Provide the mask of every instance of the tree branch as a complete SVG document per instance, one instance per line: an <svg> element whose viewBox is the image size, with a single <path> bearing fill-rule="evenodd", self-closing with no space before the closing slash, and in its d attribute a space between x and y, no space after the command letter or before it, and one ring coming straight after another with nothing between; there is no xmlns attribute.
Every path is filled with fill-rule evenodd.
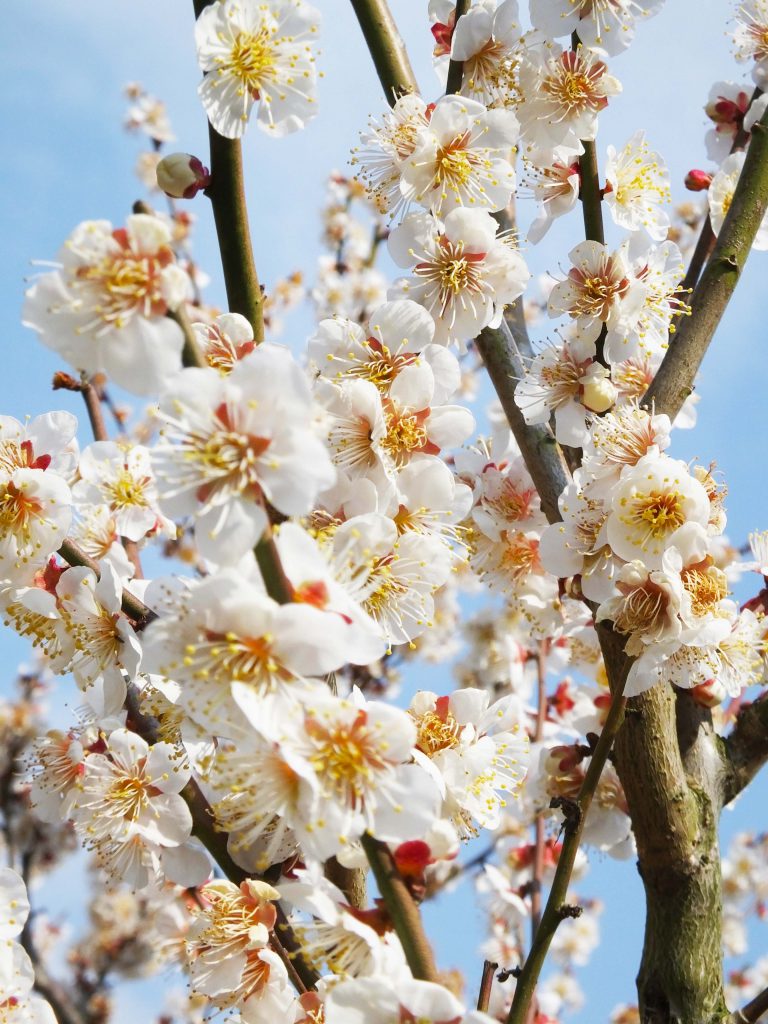
<svg viewBox="0 0 768 1024"><path fill-rule="evenodd" d="M399 872L387 844L366 833L361 837L361 843L394 926L413 976L420 980L437 982L437 971L431 947L425 933L419 910Z"/></svg>
<svg viewBox="0 0 768 1024"><path fill-rule="evenodd" d="M189 808L193 820L192 834L203 845L226 878L235 885L239 885L248 878L253 877L233 860L228 850L227 835L216 828L214 812L196 780L191 777L180 793ZM314 988L320 976L301 958L300 946L281 906L277 904L278 925L281 935L273 931L269 945L282 960L295 987L300 993ZM125 705L128 712L128 726L150 744L156 743L159 738L157 721L141 711L138 693L134 685L129 685Z"/></svg>
<svg viewBox="0 0 768 1024"><path fill-rule="evenodd" d="M356 14L382 86L387 101L392 107L400 96L409 93L418 93L418 85L408 57L407 51L385 0L350 0Z"/></svg>
<svg viewBox="0 0 768 1024"><path fill-rule="evenodd" d="M622 678L616 680L611 707L575 803L577 812L571 822L566 821L565 836L551 888L538 930L517 982L507 1024L525 1024L538 979L551 942L559 925L566 915L567 892L584 826L595 791L611 748L624 720L626 699L622 696L631 660L625 658Z"/></svg>
<svg viewBox="0 0 768 1024"><path fill-rule="evenodd" d="M643 400L643 405L675 418L685 400L692 391L695 376L735 288L768 205L768 109L759 122L754 125L742 172L736 187L731 204L713 251L691 299L691 315L685 318L675 334L653 382Z"/></svg>
<svg viewBox="0 0 768 1024"><path fill-rule="evenodd" d="M446 86L446 95L458 93L461 89L463 77L463 61L455 60L452 57L449 62ZM453 34L455 33L459 20L467 11L470 5L470 0L457 0L455 11Z"/></svg>
<svg viewBox="0 0 768 1024"><path fill-rule="evenodd" d="M483 964L483 968L480 988L476 1007L478 1011L487 1012L489 1007L490 999L494 977L494 973L499 965L486 959Z"/></svg>
<svg viewBox="0 0 768 1024"><path fill-rule="evenodd" d="M178 324L184 334L184 344L182 352L182 362L184 367L205 367L209 365L201 352L185 303L181 303L177 310L168 312L167 316Z"/></svg>
<svg viewBox="0 0 768 1024"><path fill-rule="evenodd" d="M733 730L725 740L725 752L729 768L729 774L726 779L724 789L724 804L729 803L749 784L760 769L768 760L768 694L763 694L759 699L743 708L737 717Z"/></svg>
<svg viewBox="0 0 768 1024"><path fill-rule="evenodd" d="M475 341L513 433L540 497L542 509L550 523L559 522L561 518L558 506L558 498L568 483L569 477L561 449L547 425L528 425L514 399L516 382L525 376L524 365L511 331L505 320L498 328L485 328Z"/></svg>
<svg viewBox="0 0 768 1024"><path fill-rule="evenodd" d="M765 1013L768 1012L768 989L765 989L744 1007L740 1010L735 1012L730 1020L730 1024L756 1024Z"/></svg>
<svg viewBox="0 0 768 1024"><path fill-rule="evenodd" d="M702 269L711 251L715 241L715 236L712 230L710 217L707 213L685 277L681 285L681 290L686 291L695 287ZM737 132L729 153L744 149L749 139L749 135L742 126ZM757 87L754 91L750 101L750 107L761 94L763 90Z"/></svg>
<svg viewBox="0 0 768 1024"><path fill-rule="evenodd" d="M98 563L84 552L71 539L65 539L57 553L71 566L80 566L90 568L99 579L100 571ZM155 613L136 597L123 588L122 599L122 609L128 617L132 619L138 626L142 627L157 617Z"/></svg>

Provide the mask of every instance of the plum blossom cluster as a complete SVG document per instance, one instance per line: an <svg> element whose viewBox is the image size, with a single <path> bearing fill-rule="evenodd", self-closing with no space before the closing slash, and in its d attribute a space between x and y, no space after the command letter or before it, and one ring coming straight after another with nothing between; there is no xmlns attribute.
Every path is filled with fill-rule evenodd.
<svg viewBox="0 0 768 1024"><path fill-rule="evenodd" d="M670 221L670 174L642 130L608 148L596 197L624 240L579 242L539 302L524 296L531 277L508 209L533 193L529 246L585 198L601 113L623 88L610 67L660 2L530 0L531 31L524 31L515 0L477 0L459 20L449 0L430 0L437 73L463 62L461 88L434 100L407 92L364 130L352 160L357 178L332 173L322 217L323 255L311 296L317 320L303 358L276 342L278 316L306 296L296 273L267 291L262 324L206 303L188 247L190 221L174 204L216 187L216 177L189 153L151 161L172 213L133 212L121 228L103 220L81 222L27 293L23 320L66 365L58 386L83 396L94 438L80 448L74 415L55 411L23 423L0 416L0 601L5 622L34 645L48 672L72 675L86 705L75 724L36 737L23 797L41 835L77 837L99 870L91 930L72 957L83 979L183 963L191 990L184 1014L233 1013L245 1024L489 1024L507 1014L515 985L495 982L482 1010L469 1010L448 984L419 980L387 893L368 901L352 884L379 855L415 904L471 874L489 918L483 955L507 969L525 960L541 899L560 862L569 809L581 793L613 700L595 628L608 621L631 661L624 696L658 685L686 689L725 726L727 700L766 680L768 539L758 531L749 539L762 590L741 608L730 593L736 555L725 540L724 488L714 467L683 462L670 453L672 427L692 424L691 401L675 422L641 402L688 307L681 233ZM218 0L202 9L195 28L202 104L214 132L235 144L252 117L276 138L302 128L316 112L318 14L303 0ZM478 338L509 327L526 356L511 415L565 447L571 472L555 513L537 492L532 471L499 405L487 409L484 437L464 400L476 389ZM723 229L745 159L743 147L766 105L731 83L717 83L707 105L716 172L689 181L706 186L712 230ZM598 942L600 902L583 897L552 943L556 968L539 986L535 1024L555 1024L584 1003L576 975ZM0 979L14 985L0 1018L48 1022L18 938L28 904L16 874L0 869L7 907ZM599 776L583 843L620 860L635 852L627 798L613 764ZM728 943L742 950L737 908L761 889L756 841L745 840L725 873ZM417 658L454 667L456 689L397 694L397 671ZM135 85L128 123L159 147L172 139L163 105ZM735 37L740 59L768 60L753 38L766 13L759 2L742 6ZM115 387L153 401L135 424L120 412L112 435L104 423ZM529 347L526 333L545 316L559 322L557 343ZM463 844L485 833L491 847L472 862L458 856ZM402 275L391 284L376 262L384 243ZM581 887L588 861L581 851L572 880ZM491 599L465 617L467 594ZM618 1009L614 1021L634 1021L633 1008ZM26 742L42 729L19 723Z"/></svg>

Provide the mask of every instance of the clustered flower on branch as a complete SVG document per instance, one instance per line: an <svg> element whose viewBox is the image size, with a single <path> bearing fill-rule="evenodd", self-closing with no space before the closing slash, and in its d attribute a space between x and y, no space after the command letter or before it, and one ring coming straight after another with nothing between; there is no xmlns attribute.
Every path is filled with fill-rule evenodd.
<svg viewBox="0 0 768 1024"><path fill-rule="evenodd" d="M72 673L87 708L76 725L39 736L30 757L22 812L41 829L65 829L93 853L103 884L93 904L94 930L75 958L81 980L96 977L113 949L148 972L174 960L185 965L196 1007L237 1012L244 1024L485 1023L506 1015L515 983L496 983L475 1011L414 954L403 912L470 875L488 911L487 960L510 968L522 961L541 914L541 887L552 883L576 806L613 704L595 628L607 622L630 660L623 696L671 684L716 710L766 678L765 591L741 609L730 594L739 554L725 542L724 488L713 469L671 456L671 428L692 423L692 399L675 419L641 402L690 306L680 224L672 224L667 166L640 129L622 146L612 144L591 201L587 176L602 111L622 93L612 65L660 3L531 0L528 29L514 0L476 0L458 20L449 0L430 0L435 63L442 84L463 64L458 91L445 95L405 93L363 130L350 177L331 175L313 303L319 319L303 357L275 343L280 317L304 296L298 274L274 283L252 317L206 304L189 246L191 219L176 202L223 186L196 156L160 152L172 136L163 105L134 84L128 125L153 140L138 169L170 196L169 215L143 207L121 225L85 220L66 239L56 269L40 274L27 292L23 322L80 377L57 374L58 387L83 394L94 439L80 450L71 413L51 412L24 424L0 417L0 598L6 622L31 642L51 673ZM216 134L237 147L252 118L273 137L299 130L316 112L318 13L302 0L218 0L203 9L195 28L203 107ZM484 437L465 403L479 390L481 338L542 322L558 320L557 341L525 350L509 411L565 448L572 471L548 519L530 458L495 405ZM589 228L539 302L524 297L531 277L508 209L530 192L537 205L527 240L531 246L580 202L604 209L623 238L610 245ZM721 166L706 181L711 230L721 232L745 162L744 145L765 105L732 83L716 83L706 111L715 124L706 144ZM553 973L539 987L535 1024L553 1024L584 1001L575 976L597 942L599 901L584 900L556 934ZM46 1022L18 936L27 902L17 874L0 869L0 888L17 912L1 920L0 978L15 978L0 1020ZM582 841L621 859L635 851L627 800L614 767L600 773ZM415 659L446 662L462 639L454 693L419 691L395 705L397 673ZM768 16L758 1L741 7L735 45L761 81L768 56L749 33ZM154 403L135 424L114 405L113 385ZM383 241L403 275L390 283L376 261ZM768 541L753 535L754 571L768 573ZM371 863L381 898L367 901L358 881ZM137 923L120 931L116 900L121 892ZM492 599L462 622L467 593ZM483 832L490 834L477 858L458 851ZM151 953L138 940L142 916L151 922ZM580 882L588 867L581 852L572 878ZM731 947L744 948L733 922Z"/></svg>

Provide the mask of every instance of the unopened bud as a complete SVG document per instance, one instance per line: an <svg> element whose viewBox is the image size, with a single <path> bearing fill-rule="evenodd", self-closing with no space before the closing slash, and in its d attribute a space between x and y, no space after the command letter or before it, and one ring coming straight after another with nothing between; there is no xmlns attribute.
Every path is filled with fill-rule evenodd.
<svg viewBox="0 0 768 1024"><path fill-rule="evenodd" d="M727 696L727 692L723 684L714 677L702 683L691 688L691 694L696 703L708 708L712 708L723 703Z"/></svg>
<svg viewBox="0 0 768 1024"><path fill-rule="evenodd" d="M617 397L617 389L607 374L607 370L598 363L593 363L582 378L580 382L582 387L582 404L588 409L596 413L604 413L614 405Z"/></svg>
<svg viewBox="0 0 768 1024"><path fill-rule="evenodd" d="M182 198L189 199L193 198L200 189L207 188L210 184L210 173L197 157L184 153L174 153L162 159L157 166L157 182L159 187L166 195L178 199Z"/></svg>
<svg viewBox="0 0 768 1024"><path fill-rule="evenodd" d="M695 192L708 190L713 177L703 170L693 169L686 175L684 182L686 188L691 191Z"/></svg>

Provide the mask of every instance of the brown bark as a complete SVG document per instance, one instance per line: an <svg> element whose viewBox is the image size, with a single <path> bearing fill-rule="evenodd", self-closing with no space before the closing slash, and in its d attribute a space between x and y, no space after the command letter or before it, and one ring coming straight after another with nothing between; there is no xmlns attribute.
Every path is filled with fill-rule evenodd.
<svg viewBox="0 0 768 1024"><path fill-rule="evenodd" d="M638 850L638 868L647 897L643 952L637 982L641 1024L720 1024L729 1018L723 995L722 952L722 906L718 825L727 766L708 711L697 706L687 693L676 693L670 685L658 685L628 702L624 723L615 741L615 764L625 792ZM623 661L621 638L601 624L599 634L610 679L615 679Z"/></svg>

